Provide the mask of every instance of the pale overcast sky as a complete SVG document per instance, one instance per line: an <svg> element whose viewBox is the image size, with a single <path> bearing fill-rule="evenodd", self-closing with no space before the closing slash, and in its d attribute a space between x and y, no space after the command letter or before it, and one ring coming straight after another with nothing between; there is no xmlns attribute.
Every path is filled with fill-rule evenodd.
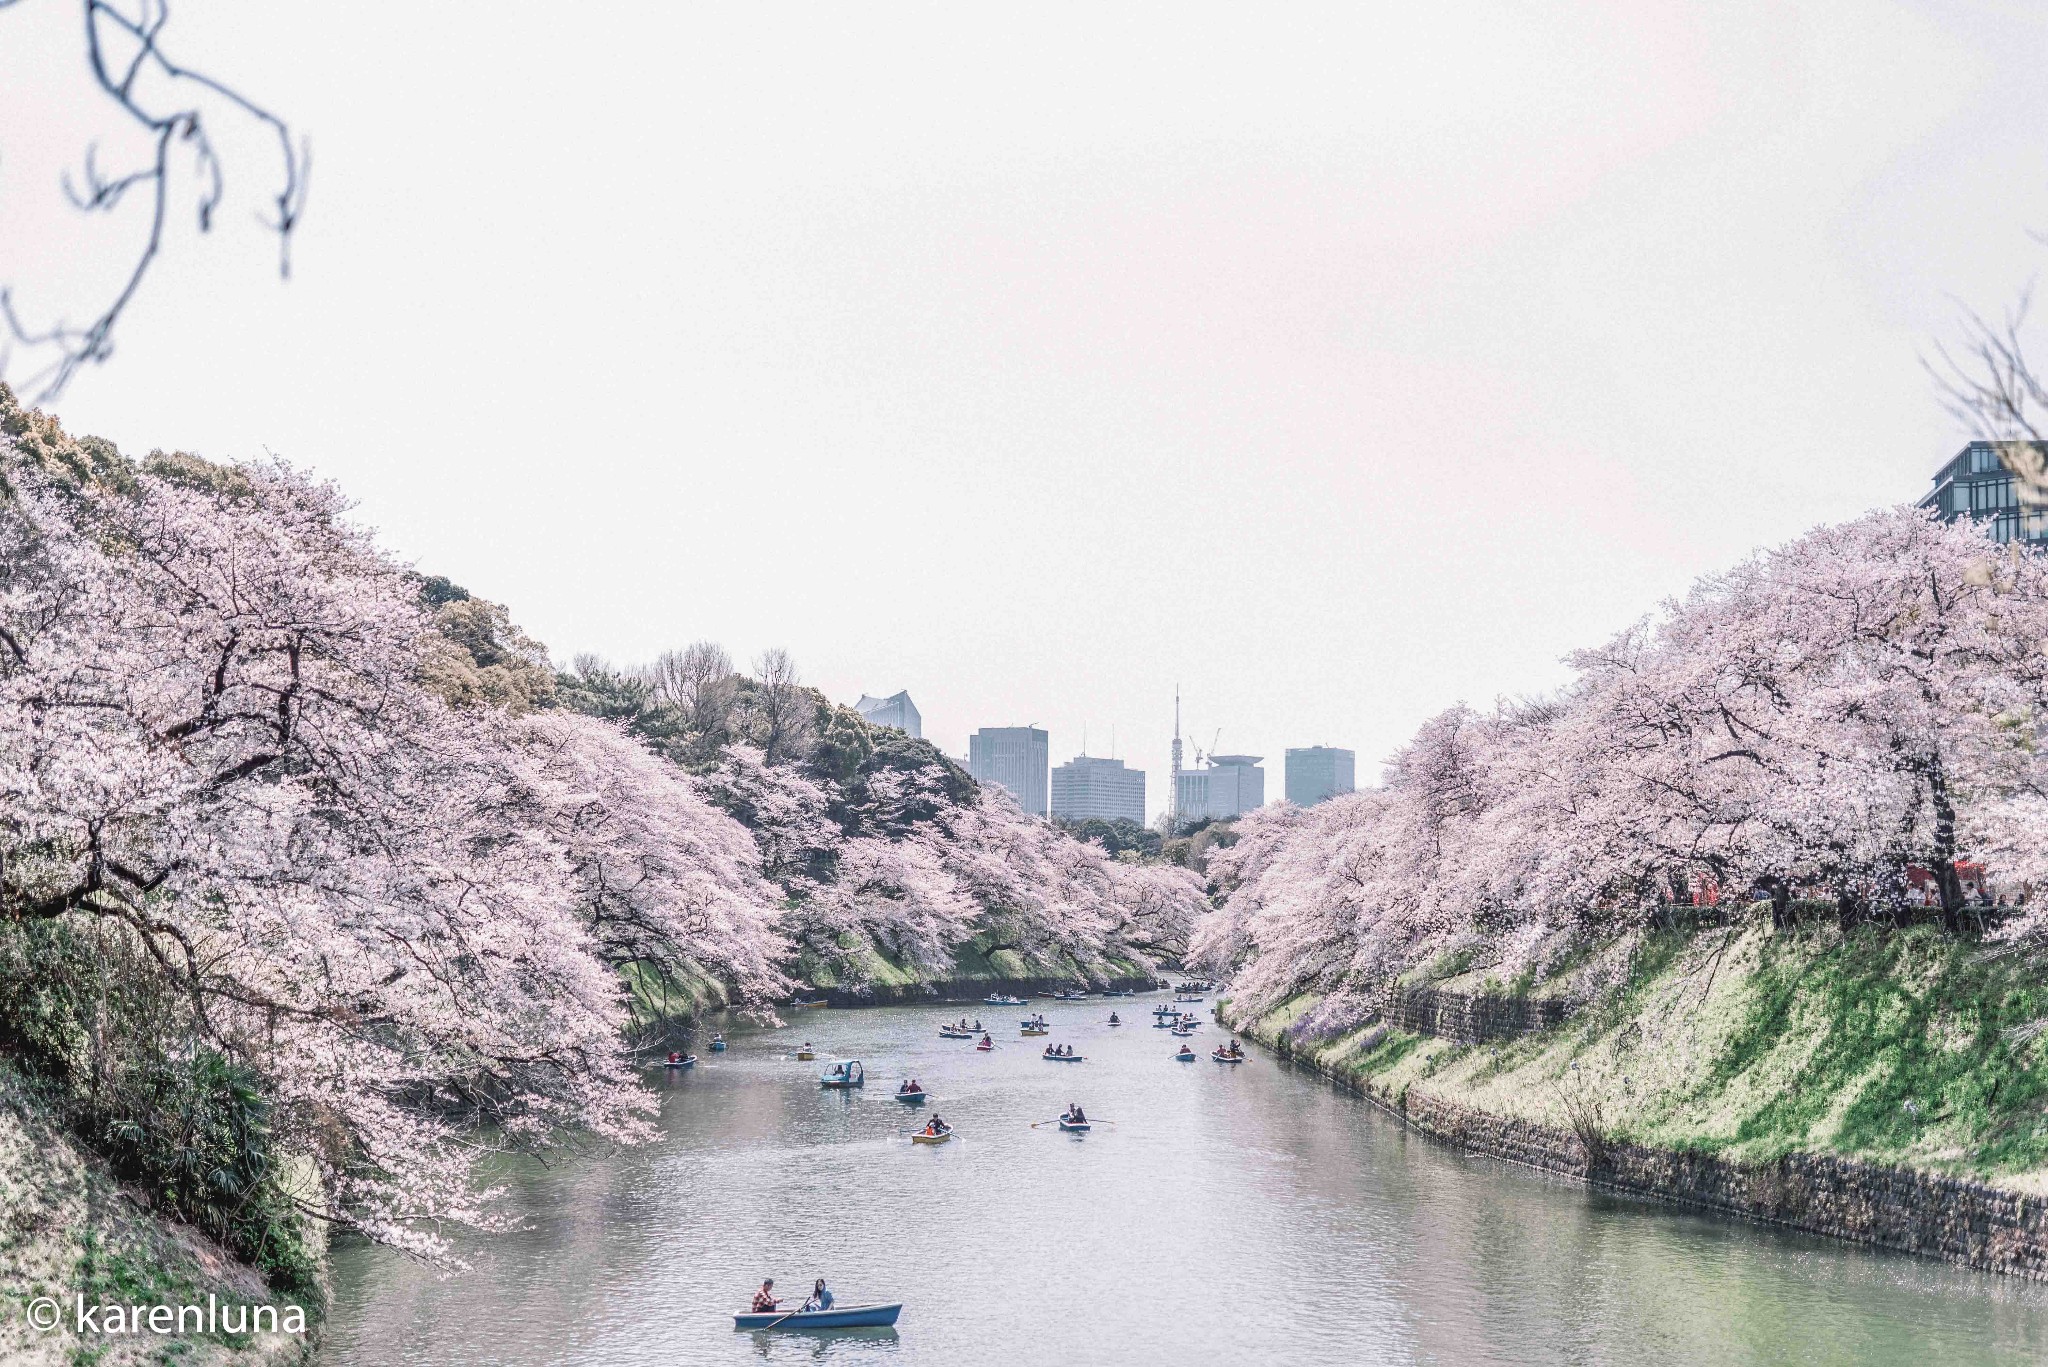
<svg viewBox="0 0 2048 1367"><path fill-rule="evenodd" d="M587 649L627 662L706 636L744 657L779 644L835 699L909 688L935 741L959 755L976 725L1035 722L1052 730L1054 762L1117 742L1161 807L1175 682L1196 743L1267 756L1272 797L1287 745L1354 746L1363 779L1430 712L1556 685L1564 651L1600 640L1702 574L1816 524L1918 496L1963 436L1919 366L1965 305L2000 310L2042 265L2048 216L2048 30L2041 5L1836 3L1270 7L351 4L182 0L165 45L274 105L314 140L313 190L289 285L240 202L213 238L178 235L119 336L119 352L56 405L72 429L226 459L276 453L340 482L397 552L509 607L562 660ZM87 90L75 3L35 0L0 14L0 271L37 303L86 311L81 263L111 261L118 243L62 208L54 178L110 120ZM254 144L230 173L250 192L266 166Z"/></svg>

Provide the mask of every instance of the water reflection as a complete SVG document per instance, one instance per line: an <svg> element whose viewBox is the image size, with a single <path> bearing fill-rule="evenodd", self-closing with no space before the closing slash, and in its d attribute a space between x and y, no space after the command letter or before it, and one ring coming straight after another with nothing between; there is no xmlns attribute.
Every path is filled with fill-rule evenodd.
<svg viewBox="0 0 2048 1367"><path fill-rule="evenodd" d="M1236 1067L1174 1063L1163 1031L1104 1028L1107 1004L1049 1008L1055 1035L1090 1056L1084 1065L1049 1065L1012 1029L992 1055L936 1036L937 1008L805 1014L796 1034L734 1034L731 1049L656 1085L664 1090L664 1144L505 1174L523 1231L466 1248L475 1270L446 1281L376 1249L342 1251L327 1361L336 1364L675 1364L813 1360L847 1364L1388 1362L1393 1363L1961 1363L2041 1360L2048 1345L2048 1288L1587 1192L1575 1184L1448 1151L1412 1135L1354 1098L1263 1056ZM821 1334L735 1333L731 1319L765 1275L800 1289L823 1274L844 1304L903 1299L898 1328ZM818 1088L817 1072L835 1057L865 1061L867 1089L843 1094ZM1085 1138L1033 1126L1077 1099L1100 1125ZM912 1146L906 1136L933 1110L952 1120L960 1137L945 1146ZM921 1077L934 1099L919 1111L891 1099L903 1075ZM817 1063L785 1058L791 1039L818 1042Z"/></svg>

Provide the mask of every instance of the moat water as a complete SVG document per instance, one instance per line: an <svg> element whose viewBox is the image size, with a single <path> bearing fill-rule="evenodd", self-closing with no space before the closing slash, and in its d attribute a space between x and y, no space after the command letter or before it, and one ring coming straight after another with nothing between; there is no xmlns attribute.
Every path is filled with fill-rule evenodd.
<svg viewBox="0 0 2048 1367"><path fill-rule="evenodd" d="M1223 1032L1211 1022L1194 1037L1199 1062L1173 1062L1174 1040L1148 1014L1157 998L1033 1003L1087 1061L1053 1065L1018 1030L1021 1008L970 1007L1002 1046L990 1054L936 1035L953 1006L797 1012L786 1029L732 1033L732 1048L673 1078L650 1074L662 1094L661 1143L503 1173L519 1232L461 1240L470 1269L447 1277L376 1247L340 1248L324 1361L334 1367L799 1363L932 1365L1351 1363L1532 1364L1959 1364L2048 1361L2048 1287L1591 1192L1573 1182L1453 1152L1414 1135L1359 1100L1256 1050L1235 1067L1208 1061ZM799 1297L822 1274L841 1302L903 1301L894 1330L736 1333L731 1320L765 1276ZM937 1148L907 1141L922 1114L891 1099L904 1075L921 1078L959 1137ZM862 1059L867 1087L842 1094L817 1085L827 1059ZM1042 1125L1073 1099L1103 1123L1083 1137ZM789 1056L804 1039L819 1046L816 1064Z"/></svg>

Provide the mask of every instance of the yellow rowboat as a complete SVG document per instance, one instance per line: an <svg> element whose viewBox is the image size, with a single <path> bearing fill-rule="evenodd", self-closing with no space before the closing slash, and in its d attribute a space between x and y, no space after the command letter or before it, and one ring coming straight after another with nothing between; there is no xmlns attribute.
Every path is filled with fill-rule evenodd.
<svg viewBox="0 0 2048 1367"><path fill-rule="evenodd" d="M812 1061L817 1057L814 1051L806 1050L796 1052L795 1058L799 1061Z"/></svg>
<svg viewBox="0 0 2048 1367"><path fill-rule="evenodd" d="M941 1144L950 1140L953 1136L952 1131L948 1131L934 1135L921 1132L913 1133L911 1137L913 1143L932 1145Z"/></svg>

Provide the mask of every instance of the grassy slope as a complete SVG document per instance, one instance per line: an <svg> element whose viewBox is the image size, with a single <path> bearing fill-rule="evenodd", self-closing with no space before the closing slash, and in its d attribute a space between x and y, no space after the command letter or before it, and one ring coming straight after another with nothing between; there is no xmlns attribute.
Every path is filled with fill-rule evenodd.
<svg viewBox="0 0 2048 1367"><path fill-rule="evenodd" d="M50 1295L63 1303L68 1321L81 1291L90 1303L203 1305L209 1291L230 1304L282 1304L254 1272L193 1231L149 1217L108 1175L48 1122L17 1076L0 1064L0 1361L13 1365L176 1363L183 1365L284 1363L301 1360L302 1344L285 1335L197 1337L142 1335L79 1339L64 1331L40 1336L26 1328L21 1311L33 1298Z"/></svg>
<svg viewBox="0 0 2048 1367"><path fill-rule="evenodd" d="M1616 987L1555 1031L1504 1044L1475 1047L1369 1027L1298 1051L1392 1100L1412 1086L1445 1100L1566 1128L1566 1095L1583 1099L1614 1138L1755 1162L1791 1151L1825 1152L1987 1178L2026 1191L2048 1191L2048 1038L2033 1034L2029 1024L2048 1017L2048 986L2018 958L1948 941L1930 931L1842 936L1830 927L1778 933L1753 923L1722 930L1651 937L1634 945ZM1301 999L1257 1022L1255 1034L1269 1040L1310 1004Z"/></svg>

